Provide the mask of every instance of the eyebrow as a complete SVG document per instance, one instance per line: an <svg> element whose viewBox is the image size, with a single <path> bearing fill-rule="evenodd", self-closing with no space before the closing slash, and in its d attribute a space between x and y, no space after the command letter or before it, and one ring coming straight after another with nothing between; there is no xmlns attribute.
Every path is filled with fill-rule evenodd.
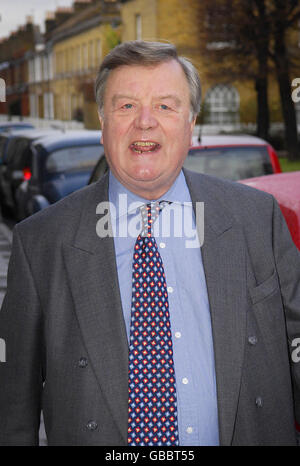
<svg viewBox="0 0 300 466"><path fill-rule="evenodd" d="M121 94L114 94L114 96L112 98L112 103L113 105L117 102L116 101L123 98L133 100L138 100L134 97L129 95Z"/></svg>
<svg viewBox="0 0 300 466"><path fill-rule="evenodd" d="M155 99L160 100L165 100L170 99L174 100L177 106L180 107L182 102L181 102L180 98L175 95L171 94L167 94L169 95L165 95L159 96Z"/></svg>
<svg viewBox="0 0 300 466"><path fill-rule="evenodd" d="M180 107L181 106L181 102L180 98L175 95L171 94L167 94L169 95L163 95L155 97L154 101L155 100L165 100L170 99L174 100L177 107ZM124 94L115 94L112 98L112 103L114 106L117 101L118 100L123 98L137 101L138 100L136 97Z"/></svg>

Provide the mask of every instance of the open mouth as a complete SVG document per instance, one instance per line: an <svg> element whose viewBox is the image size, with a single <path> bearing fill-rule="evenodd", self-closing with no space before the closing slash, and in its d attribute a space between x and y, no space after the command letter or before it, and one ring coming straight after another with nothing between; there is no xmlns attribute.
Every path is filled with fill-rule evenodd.
<svg viewBox="0 0 300 466"><path fill-rule="evenodd" d="M152 152L156 152L161 147L158 143L150 141L136 141L130 145L130 149L139 154Z"/></svg>

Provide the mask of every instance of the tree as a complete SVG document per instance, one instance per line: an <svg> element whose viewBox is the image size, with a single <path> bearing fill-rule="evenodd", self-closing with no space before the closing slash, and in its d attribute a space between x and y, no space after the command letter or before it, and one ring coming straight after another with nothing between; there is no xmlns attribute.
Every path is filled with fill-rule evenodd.
<svg viewBox="0 0 300 466"><path fill-rule="evenodd" d="M221 75L225 80L254 81L257 97L257 132L259 136L267 139L269 130L269 113L267 93L268 87L268 55L270 36L269 25L267 20L264 2L253 0L216 0L212 1L202 0L202 6L200 14L204 20L201 27L202 31L200 48L210 70L209 76L216 79Z"/></svg>
<svg viewBox="0 0 300 466"><path fill-rule="evenodd" d="M270 11L270 15L272 27L273 43L269 53L275 65L278 84L280 93L282 110L285 126L285 134L286 146L288 153L288 159L293 160L300 159L300 153L298 140L296 116L294 104L291 98L292 93L290 72L292 61L287 45L287 34L297 22L300 18L300 8L298 0L273 0Z"/></svg>
<svg viewBox="0 0 300 466"><path fill-rule="evenodd" d="M294 65L290 51L287 45L287 36L295 25L300 16L300 8L298 0L216 0L212 2L208 0L202 0L202 18L206 18L202 24L202 33L201 48L204 55L214 66L213 76L215 77L221 74L231 80L254 80L257 96L257 134L268 140L269 122L268 91L268 77L273 68L277 78L280 92L282 112L285 126L285 137L288 154L290 159L300 158L298 146L296 118L294 106L291 97L291 89L290 68Z"/></svg>

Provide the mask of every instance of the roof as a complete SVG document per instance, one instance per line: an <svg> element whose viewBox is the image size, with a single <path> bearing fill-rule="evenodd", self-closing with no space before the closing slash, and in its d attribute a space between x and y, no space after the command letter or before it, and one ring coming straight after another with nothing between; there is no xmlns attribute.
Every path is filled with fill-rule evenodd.
<svg viewBox="0 0 300 466"><path fill-rule="evenodd" d="M99 3L88 6L82 10L76 12L66 20L61 23L61 24L51 31L51 36L54 42L58 41L86 29L89 29L90 27L94 27L99 23L105 21L110 21L114 20L119 19L119 10L118 3L109 3L99 2ZM112 15L114 16L106 16L108 14Z"/></svg>
<svg viewBox="0 0 300 466"><path fill-rule="evenodd" d="M53 135L49 135L42 137L35 141L35 144L39 144L43 146L48 152L59 149L60 147L71 146L75 143L100 144L101 134L102 134L100 130L68 130L68 131L61 133Z"/></svg>
<svg viewBox="0 0 300 466"><path fill-rule="evenodd" d="M1 129L5 128L18 127L23 127L34 128L34 126L32 124L23 122L16 122L11 121L7 122L0 122L0 127Z"/></svg>
<svg viewBox="0 0 300 466"><path fill-rule="evenodd" d="M221 146L230 145L265 145L269 143L262 139L255 136L247 135L202 135L201 138L201 142L198 141L197 137L193 136L193 146L199 146L203 147L208 146L216 146L223 145Z"/></svg>
<svg viewBox="0 0 300 466"><path fill-rule="evenodd" d="M294 241L300 250L300 171L295 172L290 172L263 176L255 178L251 178L244 180L240 180L241 183L272 194L278 202L285 217Z"/></svg>
<svg viewBox="0 0 300 466"><path fill-rule="evenodd" d="M51 133L58 135L61 131L55 129L49 128L32 128L34 129L27 128L29 129L24 129L14 130L9 133L12 137L16 137L20 138L25 137L23 138L34 139L39 138L47 135Z"/></svg>

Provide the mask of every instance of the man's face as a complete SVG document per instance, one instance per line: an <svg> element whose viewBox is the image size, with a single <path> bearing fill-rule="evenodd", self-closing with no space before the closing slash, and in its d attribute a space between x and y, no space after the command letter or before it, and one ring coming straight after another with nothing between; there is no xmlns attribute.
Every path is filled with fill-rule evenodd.
<svg viewBox="0 0 300 466"><path fill-rule="evenodd" d="M182 68L174 59L154 66L143 66L135 65L119 67L112 71L107 82L104 101L104 118L100 118L102 129L102 141L107 159L113 174L126 188L138 195L147 199L157 199L168 191L178 175L185 159L191 142L192 133L195 121L190 122L190 96L188 84Z"/></svg>

